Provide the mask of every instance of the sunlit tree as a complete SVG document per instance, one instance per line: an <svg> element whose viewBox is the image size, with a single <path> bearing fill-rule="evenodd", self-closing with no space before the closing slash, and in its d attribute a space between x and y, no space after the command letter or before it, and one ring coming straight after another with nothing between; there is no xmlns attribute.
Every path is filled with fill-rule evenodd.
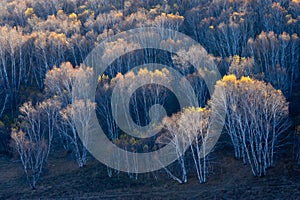
<svg viewBox="0 0 300 200"><path fill-rule="evenodd" d="M209 139L210 129L211 124L210 115L211 110L204 108L197 108L191 107L193 108L188 108L183 111L178 122L179 124L179 132L183 133L182 137L186 139L189 143L192 156L198 179L200 183L206 182L206 178L208 173L208 158L206 150Z"/></svg>
<svg viewBox="0 0 300 200"><path fill-rule="evenodd" d="M288 103L280 90L274 89L271 85L264 82L255 80L248 77L241 77L241 79L236 79L235 75L228 75L218 82L216 88L222 86L225 90L225 97L212 97L211 103L214 104L221 105L220 108L224 108L227 114L226 123L225 122L226 131L230 137L235 150L235 156L238 158L242 157L244 162L247 160L251 167L253 174L257 176L262 176L266 175L266 171L269 167L274 166L274 155L277 145L279 145L280 137L286 132L290 125L288 114Z"/></svg>

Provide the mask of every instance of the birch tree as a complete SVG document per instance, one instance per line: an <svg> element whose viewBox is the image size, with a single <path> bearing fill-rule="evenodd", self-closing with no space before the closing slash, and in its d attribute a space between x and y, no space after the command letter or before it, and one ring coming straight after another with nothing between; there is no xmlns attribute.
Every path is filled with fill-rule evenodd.
<svg viewBox="0 0 300 200"><path fill-rule="evenodd" d="M43 168L46 157L47 151L47 145L46 145L44 140L43 139L39 140L32 138L27 134L22 131L13 130L11 136L14 141L15 145L15 147L20 157L27 179L28 182L33 190L34 189L36 188L37 181L38 181Z"/></svg>
<svg viewBox="0 0 300 200"><path fill-rule="evenodd" d="M90 143L89 138L89 132L91 117L92 110L95 109L95 104L89 100L85 101L81 100L75 100L72 104L67 106L67 108L63 109L60 113L64 121L71 130L64 132L65 136L71 142L72 150L74 154L79 167L84 167L87 162L87 148ZM80 133L82 135L77 135Z"/></svg>
<svg viewBox="0 0 300 200"><path fill-rule="evenodd" d="M177 159L181 175L181 177L178 177L172 173L166 166L164 169L170 177L180 183L186 183L188 180L188 172L186 164L186 158L184 152L183 154L184 150L185 142L184 144L181 138L182 138L182 134L180 131L179 123L180 117L180 113L176 113L178 114L174 114L170 117L167 117L163 119L162 123L165 128L167 132L159 138L158 137L158 142L163 144L167 144L170 143L174 145L176 156L177 154L178 159Z"/></svg>
<svg viewBox="0 0 300 200"><path fill-rule="evenodd" d="M0 106L0 118L1 118L6 108L8 101L9 94L5 91L4 83L3 79L2 81L0 77L0 97L1 101Z"/></svg>
<svg viewBox="0 0 300 200"><path fill-rule="evenodd" d="M288 114L288 103L280 90L274 89L271 85L264 82L255 80L248 77L242 77L238 80L234 75L228 75L218 82L216 88L220 85L224 87L226 95L221 98L212 96L212 103L220 105L220 108L224 107L226 110L227 116L225 125L226 131L230 136L235 152L235 156L239 158L243 157L243 161L249 163L252 171L255 176L262 176L266 175L266 171L269 167L274 166L274 155L276 151L276 147L281 144L279 143L281 135L287 131L290 125Z"/></svg>
<svg viewBox="0 0 300 200"><path fill-rule="evenodd" d="M210 119L210 110L205 108L198 108L190 107L192 108L187 108L183 110L180 117L179 124L179 130L183 135L183 136L188 142L190 146L192 157L196 171L199 182L202 183L206 182L206 178L208 173L208 156L206 156L206 146L209 138L210 124L211 126Z"/></svg>
<svg viewBox="0 0 300 200"><path fill-rule="evenodd" d="M59 111L61 107L61 103L58 101L54 99L46 99L46 100L40 103L38 103L37 108L38 111L41 112L42 117L43 121L43 132L44 130L47 134L48 135L47 138L46 143L47 141L47 150L46 161L49 155L52 143L56 129L59 117Z"/></svg>
<svg viewBox="0 0 300 200"><path fill-rule="evenodd" d="M3 96L3 102L5 102L6 107L8 107L13 111L17 105L19 98L18 94L20 91L21 84L26 83L25 79L28 79L28 66L26 65L25 58L26 53L24 51L24 47L29 38L28 36L23 34L21 28L12 28L8 26L2 26L0 29L0 43L1 47L0 52L0 80L2 84L3 89L0 93L6 93Z"/></svg>
<svg viewBox="0 0 300 200"><path fill-rule="evenodd" d="M88 95L93 84L93 72L92 68L80 66L77 70L75 75L76 79L67 86L71 86L70 91L73 87L77 87L78 94L76 96L69 93L71 97L71 102L65 108L60 111L60 114L63 120L64 125L67 125L68 129L61 129L65 131L59 132L65 137L67 142L71 142L70 145L74 154L79 167L85 167L87 160L87 149L90 143L89 138L89 130L91 125L92 115L93 110L95 110L96 106L94 102L90 99Z"/></svg>
<svg viewBox="0 0 300 200"><path fill-rule="evenodd" d="M45 91L47 98L51 98L55 97L62 105L62 107L66 107L67 105L72 103L72 87L74 86L75 82L78 72L78 68L74 68L70 62L66 62L61 64L60 67L55 67L46 74L45 83Z"/></svg>
<svg viewBox="0 0 300 200"><path fill-rule="evenodd" d="M37 109L33 106L31 102L26 102L20 108L20 118L22 121L20 125L19 129L13 129L11 135L15 143L16 149L21 159L22 164L27 177L27 179L33 190L36 188L36 184L42 171L44 163L47 159L51 144L47 141L51 141L52 139L50 135L46 135L42 127L42 113Z"/></svg>
<svg viewBox="0 0 300 200"><path fill-rule="evenodd" d="M290 35L285 32L279 35L278 35L273 32L262 32L255 40L250 38L248 42L248 50L250 54L254 59L254 63L255 69L259 71L260 73L264 73L266 81L271 83L276 88L282 90L285 95L289 98L291 96L294 83L299 77L299 50L297 51L299 47L299 38L296 34Z"/></svg>

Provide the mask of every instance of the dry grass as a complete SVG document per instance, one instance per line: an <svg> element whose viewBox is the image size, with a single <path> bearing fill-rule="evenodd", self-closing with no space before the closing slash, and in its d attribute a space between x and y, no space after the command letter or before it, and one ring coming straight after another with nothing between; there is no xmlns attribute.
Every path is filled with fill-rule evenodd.
<svg viewBox="0 0 300 200"><path fill-rule="evenodd" d="M162 171L159 175L159 180L143 175L137 180L129 179L126 174L122 174L109 178L106 173L106 168L102 164L95 160L90 160L88 164L85 168L79 169L69 154L59 152L55 152L55 157L51 156L39 182L37 190L31 190L26 181L20 162L15 158L0 157L0 199L11 199L64 198L71 199L75 198L108 199L256 199L297 199L300 195L300 167L286 156L282 156L284 159L279 160L276 167L269 169L267 176L261 178L253 177L248 166L244 166L241 161L233 159L229 149L221 149L216 152L216 159L218 162L214 164L214 173L210 174L206 183L200 185L197 181L196 177L189 177L189 183L181 185L167 178L166 174Z"/></svg>

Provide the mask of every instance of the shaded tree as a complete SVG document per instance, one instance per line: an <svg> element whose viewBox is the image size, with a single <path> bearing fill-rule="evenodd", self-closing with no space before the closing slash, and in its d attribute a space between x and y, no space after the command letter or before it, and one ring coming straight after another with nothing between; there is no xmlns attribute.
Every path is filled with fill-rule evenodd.
<svg viewBox="0 0 300 200"><path fill-rule="evenodd" d="M20 156L21 161L29 183L32 189L35 189L38 180L42 171L46 156L47 148L47 144L46 146L44 140L38 140L34 141L29 137L22 131L13 130L11 136L13 138L15 145L17 151Z"/></svg>
<svg viewBox="0 0 300 200"><path fill-rule="evenodd" d="M248 42L248 50L250 54L254 59L254 66L257 71L265 75L265 80L271 83L276 88L282 90L285 95L289 98L291 96L294 83L299 77L299 39L296 34L290 35L285 32L277 36L274 32L265 33L267 32L262 32L254 41L251 37Z"/></svg>

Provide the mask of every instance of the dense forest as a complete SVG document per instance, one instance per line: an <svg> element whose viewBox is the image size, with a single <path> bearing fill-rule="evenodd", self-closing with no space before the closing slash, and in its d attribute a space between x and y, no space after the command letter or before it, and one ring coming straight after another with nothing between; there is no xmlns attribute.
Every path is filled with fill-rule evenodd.
<svg viewBox="0 0 300 200"><path fill-rule="evenodd" d="M287 157L297 169L300 163L300 4L300 0L151 0L13 0L1 0L0 5L0 157L7 159L7 163L22 167L23 172L20 176L31 188L38 190L46 181L38 182L44 175L51 172L51 166L48 162L55 163L56 156L65 155L66 163L70 157L82 172L95 164L96 157L89 150L94 140L89 134L90 122L96 117L108 140L119 148L134 155L154 152L170 144L177 159L170 164L155 171L150 169L151 161L137 162L137 157L132 160L117 153L108 154L114 166L124 166L127 170L101 164L101 173L108 177L105 181L126 179L168 182L181 185L191 183L202 185L209 182L208 178L216 172L215 167L224 153L239 161L237 168L247 167L248 173L256 178L267 177L269 168L281 170L280 160ZM127 31L134 30L155 30L161 39L161 49L143 48ZM104 43L102 60L112 59L101 74L86 60L92 52ZM222 124L222 133L217 143L211 146L214 136L214 128L217 123ZM186 48L188 41L179 38L180 33L199 45ZM147 129L156 130L158 134L145 137ZM150 167L145 173L140 173L141 166ZM95 91L92 98L86 98L93 87ZM121 39L113 41L114 35L122 35ZM186 103L184 107L178 96L182 96ZM169 90L175 85L179 92ZM189 99L191 92L196 98ZM6 165L0 162L0 169Z"/></svg>

